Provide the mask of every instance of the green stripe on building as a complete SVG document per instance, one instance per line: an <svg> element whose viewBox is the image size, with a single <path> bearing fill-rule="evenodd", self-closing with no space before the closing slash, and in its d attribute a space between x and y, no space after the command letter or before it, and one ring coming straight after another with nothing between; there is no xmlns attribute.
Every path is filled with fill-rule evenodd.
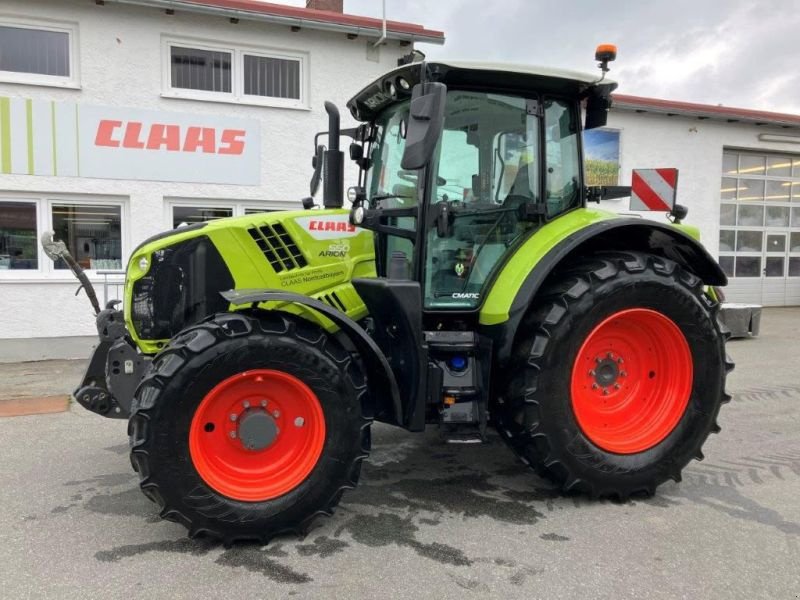
<svg viewBox="0 0 800 600"><path fill-rule="evenodd" d="M0 171L4 174L11 174L11 134L10 111L10 100L6 97L0 97Z"/></svg>
<svg viewBox="0 0 800 600"><path fill-rule="evenodd" d="M32 99L26 99L26 113L27 135L28 165L28 175L34 175L34 150L33 127L33 110Z"/></svg>

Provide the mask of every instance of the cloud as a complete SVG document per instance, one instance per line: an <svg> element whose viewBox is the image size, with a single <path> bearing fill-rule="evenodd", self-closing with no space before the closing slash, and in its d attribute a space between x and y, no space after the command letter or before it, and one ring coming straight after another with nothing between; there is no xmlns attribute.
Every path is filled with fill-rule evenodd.
<svg viewBox="0 0 800 600"><path fill-rule="evenodd" d="M800 2L793 0L624 0L608 3L580 0L502 0L496 3L485 0L387 0L387 18L420 23L431 29L443 29L448 39L444 47L422 44L418 46L432 58L441 58L501 61L564 67L586 71L594 69L593 52L597 43L610 42L619 45L618 61L612 65L612 76L619 81L621 93L800 114L800 51L797 47L797 33L800 29ZM381 17L381 3L376 0L345 0L346 12ZM286 0L287 4L304 5L304 0Z"/></svg>

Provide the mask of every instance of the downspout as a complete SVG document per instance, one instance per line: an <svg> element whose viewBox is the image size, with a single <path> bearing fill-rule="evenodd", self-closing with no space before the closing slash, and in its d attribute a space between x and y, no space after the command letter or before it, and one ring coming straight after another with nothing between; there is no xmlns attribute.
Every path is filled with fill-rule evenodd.
<svg viewBox="0 0 800 600"><path fill-rule="evenodd" d="M387 37L387 31L386 8L386 0L382 0L382 34L380 38L373 44L373 47L378 47L386 41Z"/></svg>

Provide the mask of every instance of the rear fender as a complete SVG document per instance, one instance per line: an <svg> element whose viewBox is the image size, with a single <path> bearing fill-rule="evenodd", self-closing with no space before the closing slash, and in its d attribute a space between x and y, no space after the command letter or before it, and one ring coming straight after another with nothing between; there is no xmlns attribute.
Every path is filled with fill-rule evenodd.
<svg viewBox="0 0 800 600"><path fill-rule="evenodd" d="M513 293L507 296L507 319L495 319L492 323L481 314L481 330L495 341L498 364L503 365L508 362L519 325L542 285L550 275L557 272L562 264L578 255L590 255L597 251L634 250L646 252L672 260L699 277L708 286L725 286L728 279L718 264L699 241L672 225L634 218L610 218L597 221L572 232L557 243L538 261L530 265L528 273ZM524 254L519 252L510 260L523 260Z"/></svg>
<svg viewBox="0 0 800 600"><path fill-rule="evenodd" d="M335 324L357 350L366 370L367 386L372 400L376 418L382 421L398 425L403 424L403 415L398 385L388 361L378 346L358 324L344 314L318 300L295 293L271 290L231 290L222 293L223 297L234 306L251 305L255 307L266 302L276 302L301 305L321 314Z"/></svg>

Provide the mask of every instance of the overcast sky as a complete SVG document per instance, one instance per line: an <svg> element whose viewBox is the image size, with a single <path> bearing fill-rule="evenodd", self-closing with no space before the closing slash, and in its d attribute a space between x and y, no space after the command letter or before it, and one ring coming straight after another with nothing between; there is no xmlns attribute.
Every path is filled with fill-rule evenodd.
<svg viewBox="0 0 800 600"><path fill-rule="evenodd" d="M800 114L800 0L612 0L608 2L582 0L387 0L387 18L408 21L444 31L447 39L444 46L421 44L416 46L432 58L455 58L517 62L587 70L594 69L593 54L596 43L616 43L620 51L609 75L620 82L619 93ZM381 0L345 0L345 13L381 17ZM272 0L302 6L306 0Z"/></svg>

